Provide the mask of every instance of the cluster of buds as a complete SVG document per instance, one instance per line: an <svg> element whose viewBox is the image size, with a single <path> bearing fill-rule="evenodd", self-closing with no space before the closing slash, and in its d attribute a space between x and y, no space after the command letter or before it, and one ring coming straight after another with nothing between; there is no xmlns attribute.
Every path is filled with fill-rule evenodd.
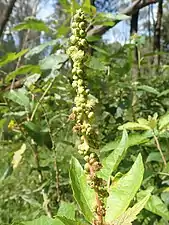
<svg viewBox="0 0 169 225"><path fill-rule="evenodd" d="M81 137L81 142L79 146L78 145L78 150L80 154L85 156L89 153L90 149L88 141L89 137L93 134L93 129L91 123L94 116L93 108L94 108L96 102L90 98L89 91L86 84L85 63L87 59L86 51L88 47L88 44L85 38L86 34L87 22L86 23L84 12L79 8L74 16L71 26L72 31L72 35L70 38L70 42L71 46L69 47L68 52L73 62L73 67L72 71L73 77L72 87L76 90L76 96L74 101L75 105L73 108L71 118L76 119L76 124L73 129L76 132L80 133Z"/></svg>
<svg viewBox="0 0 169 225"><path fill-rule="evenodd" d="M81 141L78 147L78 152L83 155L86 162L84 168L88 179L88 183L92 189L94 189L98 198L98 202L97 207L95 211L99 218L105 215L104 200L105 196L106 198L107 193L103 179L97 177L97 173L102 167L98 157L96 153L92 152L92 143L94 143L96 149L98 145L93 142L97 135L92 125L94 114L93 110L96 103L95 99L92 99L89 93L89 89L87 87L86 80L85 67L85 63L88 57L86 53L88 48L88 44L85 38L86 34L87 22L86 23L84 12L79 8L74 16L71 27L72 31L72 35L70 38L70 46L68 52L73 62L73 67L72 71L73 79L72 86L76 92L76 96L74 102L75 105L72 110L72 115L71 113L70 118L76 121L73 131L78 133Z"/></svg>

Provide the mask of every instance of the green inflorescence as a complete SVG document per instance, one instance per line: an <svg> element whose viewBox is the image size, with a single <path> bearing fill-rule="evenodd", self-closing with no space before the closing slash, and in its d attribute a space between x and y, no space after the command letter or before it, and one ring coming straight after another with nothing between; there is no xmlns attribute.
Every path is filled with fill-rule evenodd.
<svg viewBox="0 0 169 225"><path fill-rule="evenodd" d="M98 178L96 172L100 170L102 166L96 153L92 151L93 146L92 144L97 135L93 126L94 113L94 109L96 102L90 95L89 90L87 87L85 68L85 63L88 58L87 54L88 50L88 44L86 40L86 34L87 22L83 11L80 8L73 17L71 26L72 34L70 38L70 46L68 50L68 53L73 62L73 67L72 71L73 79L72 86L76 92L76 96L74 100L75 105L72 110L72 115L71 113L70 118L76 121L73 131L78 133L80 137L81 142L78 146L78 152L83 155L86 162L84 168L87 175L89 186L95 190L98 196L98 204L95 211L98 216L104 217L105 213L104 198L107 197L107 193L104 182L101 178Z"/></svg>

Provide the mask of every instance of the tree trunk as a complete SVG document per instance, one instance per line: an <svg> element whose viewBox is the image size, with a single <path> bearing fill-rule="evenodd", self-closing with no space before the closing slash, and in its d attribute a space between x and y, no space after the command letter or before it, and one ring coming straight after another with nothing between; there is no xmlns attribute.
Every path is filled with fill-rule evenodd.
<svg viewBox="0 0 169 225"><path fill-rule="evenodd" d="M11 0L4 16L4 18L1 24L0 31L0 37L1 37L9 20L10 16L11 15L15 4L17 0Z"/></svg>
<svg viewBox="0 0 169 225"><path fill-rule="evenodd" d="M161 38L161 26L162 22L163 8L163 0L159 0L157 15L157 20L155 24L154 33L154 41L153 48L154 52L160 52L161 48L161 42L160 44ZM160 54L156 57L154 58L156 58L155 62L159 67L160 63L160 58L161 60Z"/></svg>

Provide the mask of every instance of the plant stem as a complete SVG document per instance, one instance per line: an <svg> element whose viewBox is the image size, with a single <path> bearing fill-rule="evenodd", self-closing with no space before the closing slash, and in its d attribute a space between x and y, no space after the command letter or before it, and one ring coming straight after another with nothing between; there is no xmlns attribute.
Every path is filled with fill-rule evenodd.
<svg viewBox="0 0 169 225"><path fill-rule="evenodd" d="M163 153L159 142L157 137L153 132L153 135L157 148L159 151L161 155L164 165L165 167L167 165L166 160Z"/></svg>

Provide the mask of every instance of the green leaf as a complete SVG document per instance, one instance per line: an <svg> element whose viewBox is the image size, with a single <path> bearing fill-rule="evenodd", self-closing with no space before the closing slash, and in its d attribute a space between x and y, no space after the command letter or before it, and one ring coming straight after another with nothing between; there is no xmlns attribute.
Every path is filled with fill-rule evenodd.
<svg viewBox="0 0 169 225"><path fill-rule="evenodd" d="M107 199L106 210L106 214L105 219L107 223L111 223L114 220L118 218L121 214L125 212L125 211L128 207L131 201L134 197L140 187L141 184L143 179L144 168L141 155L139 153L139 155L136 160L129 172L121 178L111 187L110 188L109 192L109 196Z"/></svg>
<svg viewBox="0 0 169 225"><path fill-rule="evenodd" d="M58 219L65 225L78 225L78 223L77 222L67 218L68 217L65 217L57 216L57 220ZM55 224L54 222L52 225L55 225ZM58 224L57 222L56 225L59 225Z"/></svg>
<svg viewBox="0 0 169 225"><path fill-rule="evenodd" d="M24 85L29 88L31 85L35 84L38 79L39 79L41 75L36 73L32 75L27 77L25 80Z"/></svg>
<svg viewBox="0 0 169 225"><path fill-rule="evenodd" d="M31 221L28 221L24 222L24 225L53 225L53 219L52 219L47 216L41 216L41 217ZM63 224L59 224L57 225L61 225Z"/></svg>
<svg viewBox="0 0 169 225"><path fill-rule="evenodd" d="M98 25L114 26L116 23L116 21L129 19L131 17L121 14L114 15L110 13L106 13L100 12L102 13L97 13L97 15L95 16L93 24Z"/></svg>
<svg viewBox="0 0 169 225"><path fill-rule="evenodd" d="M94 218L93 211L96 204L96 198L94 190L93 190L88 186L86 176L78 160L73 157L71 161L70 172L71 186L73 191L74 197L76 200L81 209L81 210L85 217L89 222L92 222Z"/></svg>
<svg viewBox="0 0 169 225"><path fill-rule="evenodd" d="M169 126L169 113L167 113L161 117L160 118L158 124L160 130L164 129L164 127L165 129L168 124Z"/></svg>
<svg viewBox="0 0 169 225"><path fill-rule="evenodd" d="M143 90L150 93L158 95L160 94L156 89L147 85L143 85L136 87L141 90Z"/></svg>
<svg viewBox="0 0 169 225"><path fill-rule="evenodd" d="M6 76L5 81L8 82L10 81L18 75L24 75L28 73L32 74L34 73L38 73L40 74L41 72L40 67L36 65L25 65L20 67L14 71L10 73Z"/></svg>
<svg viewBox="0 0 169 225"><path fill-rule="evenodd" d="M147 195L147 196L137 203L131 208L127 209L127 211L123 213L119 218L114 221L113 220L113 225L132 225L132 222L137 219L137 215L139 214L146 204L150 197L150 194Z"/></svg>
<svg viewBox="0 0 169 225"><path fill-rule="evenodd" d="M145 132L141 134L129 134L128 137L128 148L133 146L138 145L145 143L149 141L149 138L153 137L153 134L149 132ZM120 140L119 139L114 141L113 141L106 144L100 151L102 152L106 152L114 150L116 147L117 149L118 144Z"/></svg>
<svg viewBox="0 0 169 225"><path fill-rule="evenodd" d="M126 153L128 144L128 136L126 130L123 130L123 135L121 140L117 148L107 157L102 161L103 168L98 173L103 179L108 180L112 173L112 172L116 170L119 164L124 157Z"/></svg>
<svg viewBox="0 0 169 225"><path fill-rule="evenodd" d="M59 42L56 40L51 40L53 41L46 42L43 44L37 46L30 50L25 56L25 58L29 58L36 54L38 54L45 50L45 48L47 48L49 46L53 46L57 44Z"/></svg>
<svg viewBox="0 0 169 225"><path fill-rule="evenodd" d="M5 93L5 97L18 104L21 106L24 106L28 111L30 107L30 103L29 99L26 94L24 89L22 88L17 90L13 90L9 91L6 95Z"/></svg>
<svg viewBox="0 0 169 225"><path fill-rule="evenodd" d="M100 59L93 56L91 57L90 58L86 63L86 66L92 69L97 70L101 70L101 71L106 69L105 65L104 64Z"/></svg>
<svg viewBox="0 0 169 225"><path fill-rule="evenodd" d="M29 49L24 49L19 52L17 54L16 52L12 53L9 53L5 55L5 56L1 58L0 63L0 67L4 66L4 65L8 64L8 63L13 61L24 55L28 50Z"/></svg>
<svg viewBox="0 0 169 225"><path fill-rule="evenodd" d="M50 135L48 130L46 128L45 131L40 123L36 124L35 123L30 121L27 121L23 123L23 125L25 129L28 133L31 138L32 136L32 138L38 145L43 146L41 145L45 145L50 149L52 147L52 143Z"/></svg>
<svg viewBox="0 0 169 225"><path fill-rule="evenodd" d="M150 162L154 161L159 162L163 162L161 155L159 152L151 152L148 156L146 161L147 163Z"/></svg>
<svg viewBox="0 0 169 225"><path fill-rule="evenodd" d="M75 218L75 210L76 208L74 204L72 203L61 201L61 203L57 213L57 217L58 216L64 217L63 216L69 219L74 220Z"/></svg>
<svg viewBox="0 0 169 225"><path fill-rule="evenodd" d="M49 32L50 30L46 24L41 20L38 19L34 17L26 17L24 21L14 27L13 30L18 31L28 29L38 31L42 31Z"/></svg>
<svg viewBox="0 0 169 225"><path fill-rule="evenodd" d="M39 64L41 69L44 70L53 69L51 68L56 69L60 69L62 65L68 58L69 57L65 54L59 54L55 53L57 54L53 54L49 56L48 56L42 60L40 60Z"/></svg>
<svg viewBox="0 0 169 225"><path fill-rule="evenodd" d="M158 95L157 97L165 96L169 94L169 89L168 89L166 90L165 90Z"/></svg>
<svg viewBox="0 0 169 225"><path fill-rule="evenodd" d="M119 130L124 130L122 129L131 130L149 130L152 128L150 127L149 126L134 122L127 122L127 123L123 125L118 127Z"/></svg>
<svg viewBox="0 0 169 225"><path fill-rule="evenodd" d="M169 211L167 207L158 196L154 195L152 195L147 203L145 207L145 209L153 213L162 217L167 220L169 220ZM143 191L142 191L138 193L138 198L141 199L146 196L147 192L147 190Z"/></svg>

